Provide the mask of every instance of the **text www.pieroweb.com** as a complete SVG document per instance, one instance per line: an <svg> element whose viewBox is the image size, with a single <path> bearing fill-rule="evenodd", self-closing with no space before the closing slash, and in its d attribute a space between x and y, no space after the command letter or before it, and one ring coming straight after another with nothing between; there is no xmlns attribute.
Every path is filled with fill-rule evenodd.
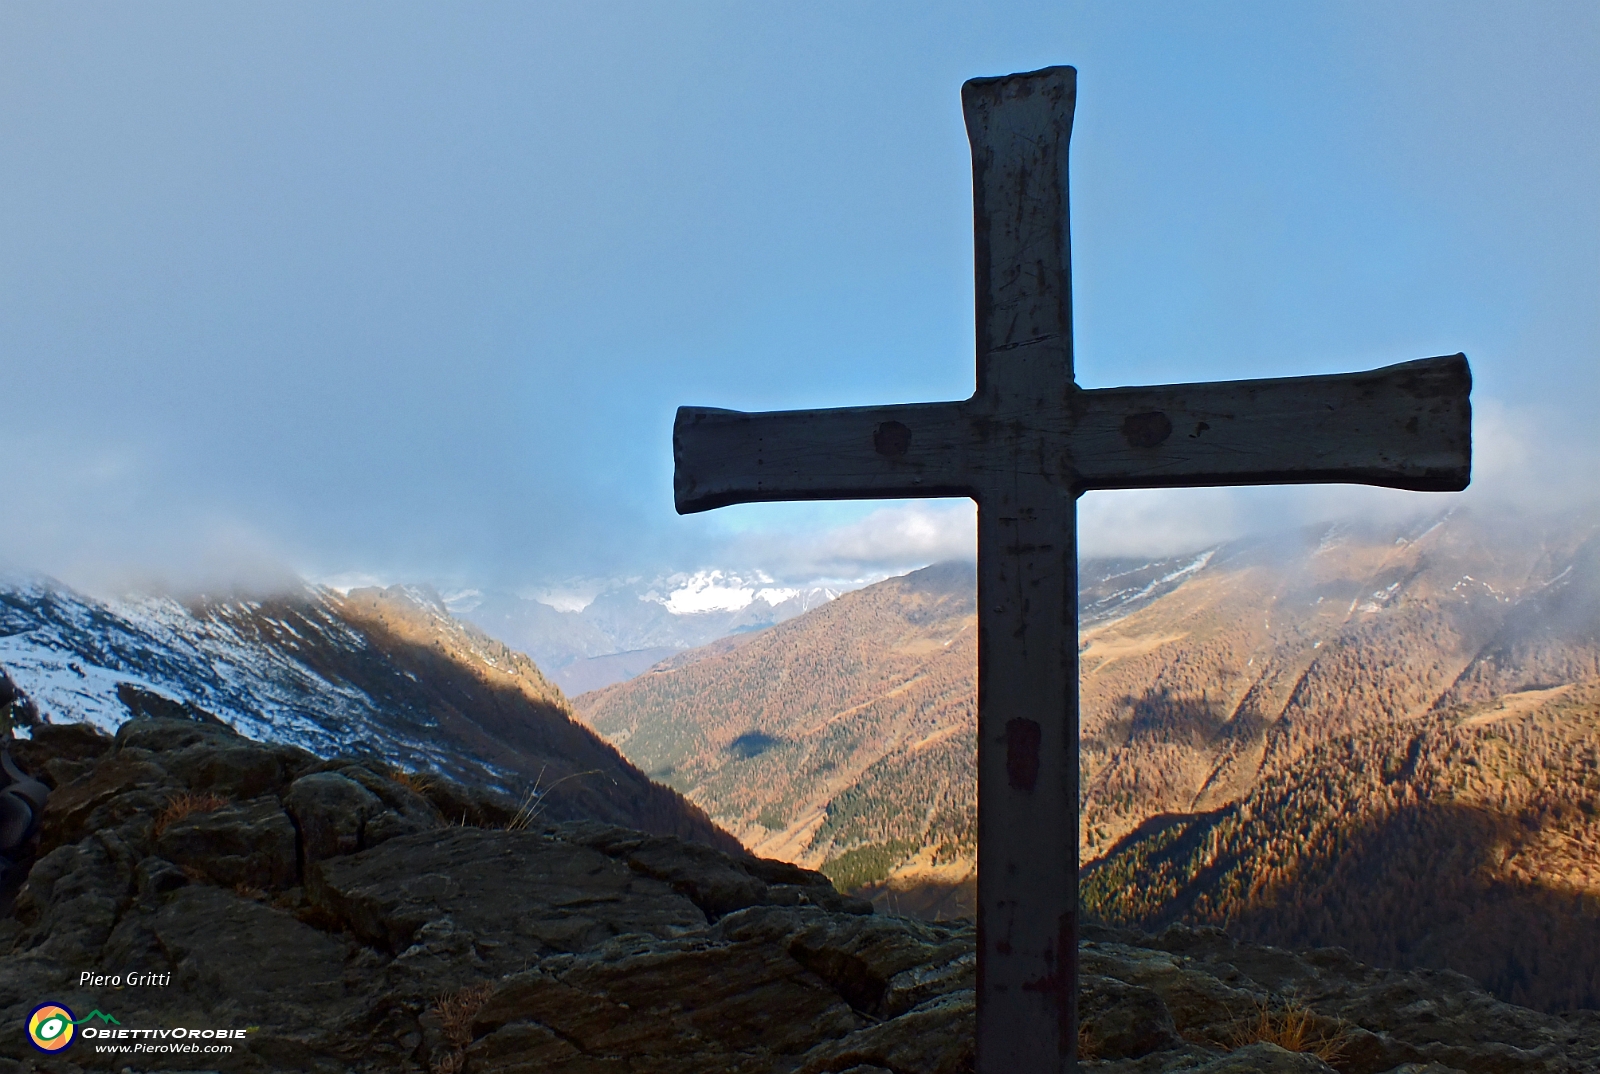
<svg viewBox="0 0 1600 1074"><path fill-rule="evenodd" d="M232 1053L233 1044L218 1043L219 1038L244 1038L245 1030L220 1029L216 1030L158 1029L91 1029L84 1031L84 1041L95 1041L94 1050L99 1053L132 1054L178 1053L193 1054Z"/></svg>

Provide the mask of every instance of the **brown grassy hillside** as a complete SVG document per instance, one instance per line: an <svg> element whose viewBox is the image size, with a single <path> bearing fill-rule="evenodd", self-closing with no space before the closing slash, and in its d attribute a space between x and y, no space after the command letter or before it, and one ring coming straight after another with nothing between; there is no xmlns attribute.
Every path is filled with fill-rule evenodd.
<svg viewBox="0 0 1600 1074"><path fill-rule="evenodd" d="M975 571L972 565L947 562L863 589L763 633L733 637L671 658L640 678L580 696L575 703L584 719L654 777L685 793L758 852L819 866L845 887L884 881L895 873L895 887L882 901L907 912L945 915L969 912L975 853ZM1083 569L1085 619L1093 623L1148 606L1181 587L1207 560L1203 555L1168 561L1102 560Z"/></svg>
<svg viewBox="0 0 1600 1074"><path fill-rule="evenodd" d="M1480 976L1506 997L1546 1007L1596 1002L1590 971L1552 972L1579 934L1599 935L1596 819L1586 797L1600 704L1600 544L1594 524L1505 522L1450 515L1404 530L1336 526L1286 541L1241 543L1163 565L1084 563L1081 625L1083 826L1087 911L1109 921L1155 926L1174 919L1226 923L1266 942L1342 944L1379 963L1452 966ZM863 590L766 634L577 700L580 713L645 769L670 782L753 846L815 865L908 911L952 913L970 908L975 730L971 569L920 573ZM1507 921L1498 947L1482 922Z"/></svg>
<svg viewBox="0 0 1600 1074"><path fill-rule="evenodd" d="M857 872L870 872L879 858L907 857L916 847L931 846L947 858L970 854L973 839L970 788L973 780L975 643L974 571L970 564L942 564L844 596L806 615L695 660L676 660L663 669L577 699L584 718L648 773L688 795L758 852L850 870L849 852L857 851Z"/></svg>
<svg viewBox="0 0 1600 1074"><path fill-rule="evenodd" d="M1600 679L1448 709L1362 736L1322 742L1240 800L1210 813L1171 813L1150 820L1086 873L1083 895L1098 919L1156 929L1172 921L1224 925L1234 934L1283 945L1348 947L1358 958L1389 966L1446 966L1471 975L1511 1002L1543 1009L1600 1008Z"/></svg>

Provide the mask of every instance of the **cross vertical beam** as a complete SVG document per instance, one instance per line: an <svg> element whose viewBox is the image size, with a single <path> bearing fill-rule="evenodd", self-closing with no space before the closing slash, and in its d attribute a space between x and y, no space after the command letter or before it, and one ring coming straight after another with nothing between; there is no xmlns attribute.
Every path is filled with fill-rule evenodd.
<svg viewBox="0 0 1600 1074"><path fill-rule="evenodd" d="M1073 383L1068 208L1068 148L1075 103L1075 70L1054 67L1030 76L971 80L961 92L973 161L977 391L971 404L989 419L1000 458L988 460L975 496L978 506L978 1071L1060 1071L1071 1055L1076 1035L1078 749L1075 500L1071 468L1059 464L1060 445L1039 434L1041 416L1061 412L1065 389Z"/></svg>
<svg viewBox="0 0 1600 1074"><path fill-rule="evenodd" d="M745 502L816 499L969 496L978 503L979 673L978 1074L1058 1074L1071 1069L1076 1037L1078 735L1075 496L1088 489L1279 483L1354 482L1421 491L1462 490L1471 478L1470 368L1460 353L1332 376L1084 390L1073 383L1066 155L1075 103L1075 71L1062 67L968 83L962 90L974 168L978 391L961 401L751 414L704 407L680 407L674 427L675 505L681 514Z"/></svg>
<svg viewBox="0 0 1600 1074"><path fill-rule="evenodd" d="M1075 1042L1078 860L1078 718L1077 701L1075 503L1071 492L1038 478L1020 478L1011 488L987 488L979 502L978 613L978 852L977 909L978 1072L1061 1071Z"/></svg>

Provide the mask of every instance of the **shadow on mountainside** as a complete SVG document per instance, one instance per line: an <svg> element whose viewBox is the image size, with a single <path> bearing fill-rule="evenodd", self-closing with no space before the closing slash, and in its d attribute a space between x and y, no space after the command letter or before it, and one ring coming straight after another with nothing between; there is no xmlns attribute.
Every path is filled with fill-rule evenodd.
<svg viewBox="0 0 1600 1074"><path fill-rule="evenodd" d="M881 912L935 922L946 922L964 918L975 919L977 915L976 894L976 875L964 879L950 882L919 879L899 884L893 876L889 880L868 883L850 890L851 895L867 899Z"/></svg>
<svg viewBox="0 0 1600 1074"><path fill-rule="evenodd" d="M1123 718L1109 723L1107 730L1121 730L1123 742L1140 741L1180 746L1207 747L1217 741L1227 729L1229 713L1206 697L1183 694L1164 686L1154 687L1137 696L1125 695L1117 699L1115 709Z"/></svg>
<svg viewBox="0 0 1600 1074"><path fill-rule="evenodd" d="M598 819L661 835L676 835L738 854L743 847L693 803L647 777L613 747L574 719L568 702L525 656L499 646L502 667L486 664L442 638L417 631L406 617L391 614L380 601L359 602L354 594L342 606L343 615L363 632L377 659L352 659L348 653L300 652L300 658L330 681L345 682L365 693L416 738L436 737L453 748L439 751L440 769L449 777L472 783L484 774L450 764L450 757L467 756L479 762L513 793L533 794L550 820ZM363 743L350 743L351 750L362 751Z"/></svg>
<svg viewBox="0 0 1600 1074"><path fill-rule="evenodd" d="M1352 828L1315 831L1290 819L1281 829L1241 821L1237 805L1211 813L1154 817L1083 873L1085 911L1091 919L1157 931L1172 922L1224 926L1240 938L1292 948L1343 946L1360 960L1382 965L1453 970L1471 976L1504 1001L1547 1011L1600 1007L1600 895L1516 876L1508 867L1539 833L1539 817L1505 815L1484 808L1448 803L1410 803Z"/></svg>

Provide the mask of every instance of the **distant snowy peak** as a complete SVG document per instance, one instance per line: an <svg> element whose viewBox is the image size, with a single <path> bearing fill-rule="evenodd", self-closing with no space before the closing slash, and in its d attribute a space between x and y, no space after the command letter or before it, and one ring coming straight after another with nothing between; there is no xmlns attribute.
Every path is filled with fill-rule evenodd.
<svg viewBox="0 0 1600 1074"><path fill-rule="evenodd" d="M757 603L774 609L797 601L801 611L809 610L876 579L850 583L781 585L764 572L745 573L711 569L690 573L678 573L647 582L636 580L614 580L587 589L594 596L576 597L569 592L518 596L475 588L463 588L436 595L422 587L427 596L455 616L469 616L489 606L504 605L509 599L541 605L562 614L580 614L600 598L631 597L662 607L675 616L740 612Z"/></svg>
<svg viewBox="0 0 1600 1074"><path fill-rule="evenodd" d="M451 611L446 600L431 586L421 585L401 585L388 587L382 590L391 598L402 597L407 601L436 618L445 619L451 618ZM351 590L348 595L353 595L361 590ZM369 587L375 590L383 587Z"/></svg>
<svg viewBox="0 0 1600 1074"><path fill-rule="evenodd" d="M457 616L473 611L483 604L486 596L482 590L473 588L448 591L441 595L442 602L450 613Z"/></svg>
<svg viewBox="0 0 1600 1074"><path fill-rule="evenodd" d="M720 570L699 571L686 578L680 575L668 580L676 585L663 598L654 592L645 594L645 598L657 601L674 614L681 615L705 612L739 612L758 600L774 607L797 595L798 590L770 586L771 579L761 574L749 581Z"/></svg>
<svg viewBox="0 0 1600 1074"><path fill-rule="evenodd" d="M595 596L575 608L504 591L461 589L439 598L449 611L530 657L565 690L581 692L607 676L628 677L660 656L704 645L730 634L743 634L767 628L827 603L858 584L782 584L763 572L708 569L657 578L618 580L588 589Z"/></svg>
<svg viewBox="0 0 1600 1074"><path fill-rule="evenodd" d="M800 611L809 610L837 597L844 590L817 585L797 587L776 585L771 577L759 572L747 577L719 570L708 570L689 575L677 575L667 580L665 597L656 589L644 593L643 599L657 601L675 615L689 615L711 612L741 612L755 604L763 604L774 609L798 601Z"/></svg>

